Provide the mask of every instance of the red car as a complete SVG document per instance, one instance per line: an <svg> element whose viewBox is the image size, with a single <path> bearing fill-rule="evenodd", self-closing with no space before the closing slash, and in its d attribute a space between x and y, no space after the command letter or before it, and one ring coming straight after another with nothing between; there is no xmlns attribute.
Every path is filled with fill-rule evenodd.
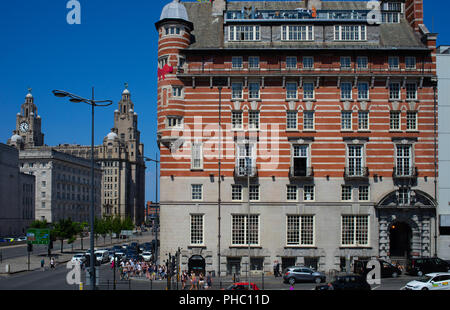
<svg viewBox="0 0 450 310"><path fill-rule="evenodd" d="M241 282L237 283L234 283L227 288L225 289L228 290L249 290L249 283L247 282ZM259 289L256 284L252 283L250 283L250 290L259 290Z"/></svg>

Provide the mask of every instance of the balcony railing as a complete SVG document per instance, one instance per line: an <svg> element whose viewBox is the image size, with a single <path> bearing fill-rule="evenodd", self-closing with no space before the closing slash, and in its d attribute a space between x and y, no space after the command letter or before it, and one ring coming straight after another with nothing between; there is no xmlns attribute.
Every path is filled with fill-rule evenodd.
<svg viewBox="0 0 450 310"><path fill-rule="evenodd" d="M314 171L312 167L307 167L304 169L294 169L294 167L290 167L289 176L292 179L306 179L313 178L314 176Z"/></svg>
<svg viewBox="0 0 450 310"><path fill-rule="evenodd" d="M241 178L248 177L256 177L257 175L257 167L255 166L236 166L234 172L234 176L237 177Z"/></svg>
<svg viewBox="0 0 450 310"><path fill-rule="evenodd" d="M357 178L368 178L369 176L369 171L367 167L346 167L344 173L344 178L350 179Z"/></svg>
<svg viewBox="0 0 450 310"><path fill-rule="evenodd" d="M399 179L406 178L406 179L411 178L417 178L418 174L418 170L417 167L394 167L393 170L393 178Z"/></svg>

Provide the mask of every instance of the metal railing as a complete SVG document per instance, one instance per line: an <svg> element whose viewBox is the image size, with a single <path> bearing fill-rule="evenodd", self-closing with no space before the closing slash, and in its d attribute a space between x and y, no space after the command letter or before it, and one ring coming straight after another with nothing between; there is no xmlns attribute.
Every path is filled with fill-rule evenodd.
<svg viewBox="0 0 450 310"><path fill-rule="evenodd" d="M307 167L304 169L295 169L294 167L290 167L289 173L289 177L292 178L299 178L297 179L306 178L312 178L314 175L314 171L312 167Z"/></svg>
<svg viewBox="0 0 450 310"><path fill-rule="evenodd" d="M234 172L234 176L237 177L256 177L257 175L257 167L255 166L236 166Z"/></svg>
<svg viewBox="0 0 450 310"><path fill-rule="evenodd" d="M347 178L365 178L369 177L369 171L367 167L346 167L344 173L344 177Z"/></svg>
<svg viewBox="0 0 450 310"><path fill-rule="evenodd" d="M393 178L416 178L418 175L418 171L417 167L394 167L393 170Z"/></svg>

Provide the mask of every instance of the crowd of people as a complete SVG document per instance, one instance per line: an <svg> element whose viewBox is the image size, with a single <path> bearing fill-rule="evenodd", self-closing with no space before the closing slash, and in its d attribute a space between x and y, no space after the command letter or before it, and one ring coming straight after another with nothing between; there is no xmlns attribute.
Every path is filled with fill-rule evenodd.
<svg viewBox="0 0 450 310"><path fill-rule="evenodd" d="M121 281L122 280L127 280L131 277L145 277L150 280L160 280L167 279L167 273L166 266L162 265L157 265L149 262L141 261L136 261L131 259L129 260L124 260L120 261L116 267L119 271ZM114 260L111 264L111 268L114 268Z"/></svg>
<svg viewBox="0 0 450 310"><path fill-rule="evenodd" d="M199 290L208 289L212 287L212 276L210 271L206 277L201 273L197 275L197 274L193 272L192 271L190 275L186 270L182 272L181 276L182 290L186 290L187 289L187 285L190 285L189 290Z"/></svg>

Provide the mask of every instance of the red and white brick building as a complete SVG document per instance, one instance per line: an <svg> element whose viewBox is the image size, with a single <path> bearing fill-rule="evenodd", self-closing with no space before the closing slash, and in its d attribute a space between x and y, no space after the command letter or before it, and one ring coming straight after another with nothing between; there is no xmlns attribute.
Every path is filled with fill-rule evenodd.
<svg viewBox="0 0 450 310"><path fill-rule="evenodd" d="M371 2L271 1L249 2L216 0L208 3L174 1L165 7L156 26L159 34L158 135L161 157L161 259L182 248L182 269L201 267L220 274L253 271L270 271L275 260L283 265L308 264L321 270L340 269L344 257L398 259L409 256L431 256L435 254L436 218L435 188L436 184L434 101L434 90L436 71L436 34L430 33L424 25L422 1L381 1L380 10L375 12Z"/></svg>

